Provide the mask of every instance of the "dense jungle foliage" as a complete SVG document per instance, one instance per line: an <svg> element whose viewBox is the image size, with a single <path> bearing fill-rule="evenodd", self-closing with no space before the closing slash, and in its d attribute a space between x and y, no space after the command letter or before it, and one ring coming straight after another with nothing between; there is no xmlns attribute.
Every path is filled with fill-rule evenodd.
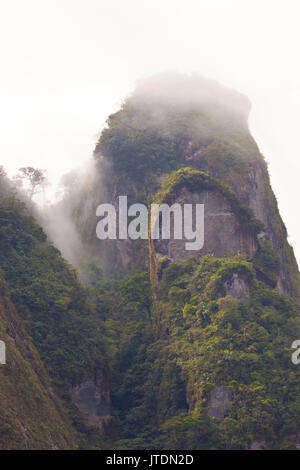
<svg viewBox="0 0 300 470"><path fill-rule="evenodd" d="M79 282L76 272L61 256L59 252L55 247L48 243L44 232L22 203L13 197L0 199L0 266L3 271L10 290L11 299L16 306L18 313L23 320L26 328L46 365L47 370L59 382L73 382L87 368L98 362L103 360L103 329L94 307L88 299L88 290Z"/></svg>
<svg viewBox="0 0 300 470"><path fill-rule="evenodd" d="M300 320L298 308L293 302L257 279L253 265L242 258L217 259L209 255L201 259L191 258L184 262L170 264L163 260L160 272L161 280L158 293L159 307L162 313L162 332L159 338L148 315L145 299L145 290L137 288L146 278L146 274L133 277L122 286L121 293L125 302L118 312L119 317L111 323L111 336L116 346L112 369L112 398L116 415L115 434L119 439L112 444L117 448L149 448L194 449L215 448L238 449L249 448L253 442L264 442L273 448L295 448L291 437L296 434L300 415L299 386L300 371L291 363L291 343L293 338L300 334ZM223 416L209 416L211 391L221 386L230 392L231 399ZM250 288L246 298L240 302L226 293L224 286L227 281L231 281L234 273L238 273ZM135 287L142 295L138 301L138 293L133 301L129 293Z"/></svg>

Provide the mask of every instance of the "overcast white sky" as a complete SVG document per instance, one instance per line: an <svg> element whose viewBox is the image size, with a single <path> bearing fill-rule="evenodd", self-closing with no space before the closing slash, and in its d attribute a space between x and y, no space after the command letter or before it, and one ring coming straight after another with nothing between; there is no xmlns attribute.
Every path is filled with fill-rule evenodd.
<svg viewBox="0 0 300 470"><path fill-rule="evenodd" d="M116 110L123 98L133 89L136 79L169 69L187 72L196 72L215 79L248 95L252 103L250 128L269 164L273 187L278 198L280 209L297 256L300 262L300 224L298 206L300 191L300 145L299 118L300 96L300 26L300 0L25 0L0 0L0 148L1 162L10 175L15 174L20 166L30 165L48 169L51 182L55 185L63 173L79 165L91 156L97 136L108 114Z"/></svg>

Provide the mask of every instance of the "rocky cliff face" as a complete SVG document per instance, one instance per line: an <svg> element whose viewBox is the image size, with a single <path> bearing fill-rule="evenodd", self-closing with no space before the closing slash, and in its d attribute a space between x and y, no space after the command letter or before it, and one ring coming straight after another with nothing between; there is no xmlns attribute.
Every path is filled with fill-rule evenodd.
<svg viewBox="0 0 300 470"><path fill-rule="evenodd" d="M117 206L118 195L128 195L129 203L138 202L148 204L169 177L170 171L185 167L208 173L230 187L243 204L252 210L254 216L265 225L260 238L270 243L279 256L279 267L276 285L281 292L299 299L299 272L292 250L287 241L287 233L279 214L276 201L270 185L266 164L246 126L250 106L248 100L239 94L203 79L189 79L179 76L151 80L142 83L117 114L109 117L108 126L103 132L95 150L98 178L93 175L89 191L83 191L81 200L88 201L88 210L76 206L76 219L83 238L87 243L93 260L97 259L109 276L116 277L147 268L148 264L147 244L142 242L139 247L130 241L101 242L95 238L96 221L94 216L97 205L102 202L109 202ZM200 187L189 191L182 185L181 192L173 201L181 204L195 202L205 203L205 244L199 255L210 253L221 257L233 254L244 254L247 259L253 259L259 248L259 243L237 223L236 216L228 203L218 190L202 191ZM179 242L171 239L170 243L156 243L157 253L175 260L183 259L189 255ZM99 192L99 180L102 188Z"/></svg>
<svg viewBox="0 0 300 470"><path fill-rule="evenodd" d="M87 374L79 384L71 388L71 396L74 403L85 416L87 424L93 426L98 426L102 431L104 420L111 416L111 408L110 393L108 379L102 370L98 369L91 373Z"/></svg>
<svg viewBox="0 0 300 470"><path fill-rule="evenodd" d="M236 254L244 254L248 259L252 259L258 247L254 236L253 235L241 230L237 219L230 206L229 202L219 192L207 191L191 192L186 187L182 187L178 196L172 203L179 203L183 210L184 204L204 204L204 244L202 249L190 251L185 249L185 245L188 241L184 236L182 240L175 240L173 236L170 240L163 240L155 241L154 245L156 249L156 253L161 256L166 256L172 260L177 261L181 261L192 255L201 256L210 253L217 257L224 257Z"/></svg>
<svg viewBox="0 0 300 470"><path fill-rule="evenodd" d="M299 408L298 390L299 372L290 362L290 344L299 331L300 281L298 267L270 185L266 163L248 129L249 100L237 93L201 78L172 76L157 78L141 83L118 112L110 117L95 149L95 167L92 180L80 192L73 211L73 217L91 259L103 268L107 276L118 279L144 271L150 272L152 293L152 309L145 300L145 286L136 275L121 287L124 314L119 304L113 315L123 333L114 364L119 372L112 378L113 412L115 406L125 432L124 446L149 446L149 428L169 448L251 448L259 447L294 448L297 443ZM119 240L98 241L96 237L96 207L103 202L113 204L118 211L118 197L122 195L128 195L128 204L139 202L149 206L152 202L183 205L194 203L204 204L204 245L200 250L189 252L185 249L185 240ZM88 377L74 392L74 399L92 415L98 415L97 384ZM127 331L127 318L133 331Z"/></svg>

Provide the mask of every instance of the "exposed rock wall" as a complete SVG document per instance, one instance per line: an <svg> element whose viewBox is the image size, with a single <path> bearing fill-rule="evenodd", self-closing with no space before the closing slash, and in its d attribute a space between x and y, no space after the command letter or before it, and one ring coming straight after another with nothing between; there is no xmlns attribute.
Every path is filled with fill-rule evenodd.
<svg viewBox="0 0 300 470"><path fill-rule="evenodd" d="M249 295L249 287L247 283L243 277L237 273L234 273L232 279L226 282L225 285L226 295L230 295L230 296L235 298L240 301L246 300Z"/></svg>
<svg viewBox="0 0 300 470"><path fill-rule="evenodd" d="M140 84L134 94L125 102L120 111L109 117L108 126L103 132L95 149L96 168L89 189L85 188L76 207L75 216L80 231L93 259L100 263L107 275L114 278L145 269L148 264L147 244L137 254L137 242L125 241L100 242L95 235L96 218L94 209L102 202L115 204L119 195L128 195L129 203L149 203L160 187L163 180L173 170L187 166L206 172L230 187L266 227L265 236L274 246L279 255L281 262L277 285L278 290L300 301L300 277L293 251L288 243L286 230L280 216L275 197L270 184L266 163L249 131L247 123L250 106L249 99L206 79L177 76L160 80L154 78ZM216 256L244 253L249 258L254 255L257 248L255 240L239 229L233 216L225 202L214 193L204 193L181 195L182 202L200 201L205 203L205 245L198 255L211 252ZM155 244L157 253L178 261L195 253L184 251L179 241L169 243L162 241Z"/></svg>
<svg viewBox="0 0 300 470"><path fill-rule="evenodd" d="M210 396L208 402L208 410L207 414L212 417L219 418L223 418L226 412L230 406L230 403L232 399L233 394L232 390L230 390L222 385L218 385L217 387L210 392Z"/></svg>
<svg viewBox="0 0 300 470"><path fill-rule="evenodd" d="M108 380L103 370L99 368L93 372L87 374L79 384L71 388L71 396L74 403L85 416L87 424L92 425L101 425L101 418L110 416L111 412L111 407L109 385Z"/></svg>
<svg viewBox="0 0 300 470"><path fill-rule="evenodd" d="M202 256L210 253L217 257L222 257L239 254L245 255L247 259L251 259L254 255L257 248L257 243L254 236L242 230L228 202L224 197L216 192L211 191L191 192L183 187L180 195L174 202L179 203L182 207L182 213L184 204L204 204L204 246L199 250L186 250L185 245L188 240L184 238L181 240L176 240L172 236L170 240L158 241L154 243L158 256L166 256L175 261L179 261L185 259L190 256Z"/></svg>

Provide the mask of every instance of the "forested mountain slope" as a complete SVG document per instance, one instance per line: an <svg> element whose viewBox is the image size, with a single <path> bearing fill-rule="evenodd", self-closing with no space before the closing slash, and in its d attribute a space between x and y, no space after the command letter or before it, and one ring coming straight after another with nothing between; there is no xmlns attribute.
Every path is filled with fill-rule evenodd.
<svg viewBox="0 0 300 470"><path fill-rule="evenodd" d="M206 79L170 74L143 81L117 112L110 116L96 146L94 160L86 174L73 172L65 180L65 198L54 208L33 218L31 209L7 191L0 194L0 242L1 296L0 336L8 345L7 364L0 366L3 379L0 389L4 404L0 424L0 445L4 448L24 448L204 449L299 448L300 395L300 368L291 361L293 341L300 338L299 292L300 284L298 267L270 185L266 163L248 129L249 101L243 96ZM118 214L118 197L127 194L128 203L191 204L204 204L204 246L197 250L186 252L184 240L99 240L96 235L96 207L102 203L113 203ZM79 274L61 255L58 249L75 264ZM77 232L73 246L70 227Z"/></svg>
<svg viewBox="0 0 300 470"><path fill-rule="evenodd" d="M1 448L77 448L82 438L73 425L77 419L76 409L71 403L71 395L74 388L79 386L89 374L93 377L105 367L102 323L94 307L88 299L89 292L79 281L75 271L61 256L57 249L50 245L43 230L29 213L25 205L13 196L6 193L0 200L0 221L1 313L1 340L5 342L7 349L7 363L1 366L1 405L2 409L0 425ZM97 382L93 380L92 400L97 391Z"/></svg>
<svg viewBox="0 0 300 470"><path fill-rule="evenodd" d="M52 389L51 383L36 349L18 317L15 307L11 300L7 286L1 272L0 321L0 338L6 345L6 364L0 366L0 404L1 408L0 419L0 449L45 449L74 448L76 444L75 434L64 412L62 404Z"/></svg>

